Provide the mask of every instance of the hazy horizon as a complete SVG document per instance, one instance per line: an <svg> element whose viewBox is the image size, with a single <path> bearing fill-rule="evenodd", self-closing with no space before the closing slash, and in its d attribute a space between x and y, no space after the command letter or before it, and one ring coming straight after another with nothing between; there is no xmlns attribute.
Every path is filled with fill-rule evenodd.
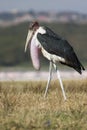
<svg viewBox="0 0 87 130"><path fill-rule="evenodd" d="M9 11L13 10L13 11L17 10L22 11L32 10L39 11L50 11L54 12L67 11L73 11L82 13L87 14L87 1L85 0L81 1L77 0L76 1L72 0L52 0L54 1L48 0L43 0L45 1L37 0L39 1L31 0L24 0L26 1L22 0L18 0L20 1L16 0L15 1L9 0L4 0L0 2L0 12Z"/></svg>

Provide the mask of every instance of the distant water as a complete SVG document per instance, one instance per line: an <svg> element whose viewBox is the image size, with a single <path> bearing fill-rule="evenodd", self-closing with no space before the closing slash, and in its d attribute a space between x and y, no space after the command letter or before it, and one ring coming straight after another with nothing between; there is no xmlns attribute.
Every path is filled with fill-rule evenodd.
<svg viewBox="0 0 87 130"><path fill-rule="evenodd" d="M49 73L49 72L43 71L41 72L42 71L39 72L35 71L37 72L33 71L26 71L28 72L24 71L26 72L18 71L20 72L14 71L10 71L12 72L0 72L0 81L22 81L37 80L47 80ZM64 79L78 79L87 78L87 71L84 71L82 75L81 75L75 71L60 71L61 78ZM52 76L53 78L54 79L58 78L57 77L55 72L54 71Z"/></svg>

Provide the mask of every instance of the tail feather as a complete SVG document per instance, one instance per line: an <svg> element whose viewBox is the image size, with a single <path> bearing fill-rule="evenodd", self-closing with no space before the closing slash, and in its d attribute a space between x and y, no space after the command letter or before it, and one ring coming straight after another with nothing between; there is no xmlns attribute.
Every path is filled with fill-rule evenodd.
<svg viewBox="0 0 87 130"><path fill-rule="evenodd" d="M66 57L66 62L68 66L72 67L78 72L81 74L82 74L82 70L86 70L85 69L81 63L80 62L77 56L74 51L73 49L70 53L71 54Z"/></svg>
<svg viewBox="0 0 87 130"><path fill-rule="evenodd" d="M86 70L85 69L81 64L77 65L74 65L70 63L64 62L59 61L61 62L59 63L66 65L75 69L78 73L82 74L82 70Z"/></svg>
<svg viewBox="0 0 87 130"><path fill-rule="evenodd" d="M70 53L72 54L70 55L65 58L65 62L60 61L60 63L64 64L75 69L78 73L82 74L82 70L86 70L85 69L82 64L81 64L74 51Z"/></svg>
<svg viewBox="0 0 87 130"><path fill-rule="evenodd" d="M83 66L80 64L77 66L73 66L74 69L81 74L82 74L82 70L85 70Z"/></svg>
<svg viewBox="0 0 87 130"><path fill-rule="evenodd" d="M75 70L81 74L82 74L82 70L86 70L85 69L83 66L80 62L75 53L74 53L73 57L74 55L73 60L73 66L72 66Z"/></svg>
<svg viewBox="0 0 87 130"><path fill-rule="evenodd" d="M81 64L82 71L83 70L85 70L84 66Z"/></svg>

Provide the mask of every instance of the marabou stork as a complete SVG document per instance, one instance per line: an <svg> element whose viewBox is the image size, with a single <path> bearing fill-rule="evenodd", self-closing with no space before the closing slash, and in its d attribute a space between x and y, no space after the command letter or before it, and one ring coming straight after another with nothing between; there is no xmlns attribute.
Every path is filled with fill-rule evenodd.
<svg viewBox="0 0 87 130"><path fill-rule="evenodd" d="M49 75L47 84L44 96L44 98L47 94L48 88L50 83L52 72L52 67L53 65L57 73L57 78L58 76L59 80L63 94L65 101L66 99L66 97L62 81L58 70L57 67L56 63L59 62L62 64L69 66L73 68L81 74L83 69L84 70L85 70L83 66L78 59L72 47L68 42L67 40L61 37L57 34L55 33L49 28L45 26L39 26L39 23L36 21L35 21L30 24L28 33L25 46L25 53L30 43L30 53L33 65L35 69L39 70L40 68L39 54L39 50L41 50L41 51L45 58L46 57L50 62L49 71Z"/></svg>

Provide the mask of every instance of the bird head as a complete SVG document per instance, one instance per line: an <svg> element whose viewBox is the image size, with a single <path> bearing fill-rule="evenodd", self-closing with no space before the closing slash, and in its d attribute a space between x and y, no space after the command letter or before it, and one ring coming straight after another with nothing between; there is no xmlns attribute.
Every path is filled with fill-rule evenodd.
<svg viewBox="0 0 87 130"><path fill-rule="evenodd" d="M25 47L25 53L26 51L28 46L31 41L33 36L35 32L39 27L39 23L37 21L33 21L35 22L30 23L27 37Z"/></svg>

